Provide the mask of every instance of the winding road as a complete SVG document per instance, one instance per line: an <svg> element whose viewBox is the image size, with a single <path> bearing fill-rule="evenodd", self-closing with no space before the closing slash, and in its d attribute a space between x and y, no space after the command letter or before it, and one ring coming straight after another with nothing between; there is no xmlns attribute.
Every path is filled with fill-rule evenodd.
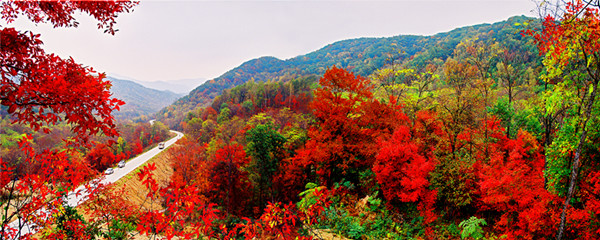
<svg viewBox="0 0 600 240"><path fill-rule="evenodd" d="M165 146L164 149L159 149L158 146L151 149L129 160L123 168L113 168L115 172L109 175L105 175L103 179L100 180L99 184L107 185L113 183L117 181L131 172L141 166L146 162L174 143L183 136L183 133L173 130L169 131L176 133L177 136L165 142ZM85 190L85 186L81 186L68 194L67 201L68 206L75 207L82 203L87 199L87 193ZM81 193L78 195L75 193Z"/></svg>
<svg viewBox="0 0 600 240"><path fill-rule="evenodd" d="M103 175L95 180L89 181L105 185L112 184L144 164L146 162L173 144L179 139L185 135L179 131L170 130L170 132L176 133L176 136L165 142L164 149L161 149L157 146L127 161L123 168L114 168L114 173L107 175ZM89 193L86 189L84 184L73 191L68 193L65 200L66 204L72 207L75 207L84 202L88 197ZM14 221L9 224L10 228L19 230L17 236L13 239L19 239L23 236L30 233L36 233L39 229L34 224L20 221L20 219ZM37 210L40 214L47 210L44 209ZM151 120L151 125L155 120Z"/></svg>

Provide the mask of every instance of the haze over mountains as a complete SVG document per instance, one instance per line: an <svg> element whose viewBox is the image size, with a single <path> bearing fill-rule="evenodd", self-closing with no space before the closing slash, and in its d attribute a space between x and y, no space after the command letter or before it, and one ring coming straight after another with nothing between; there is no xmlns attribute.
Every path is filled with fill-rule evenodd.
<svg viewBox="0 0 600 240"><path fill-rule="evenodd" d="M115 97L126 102L126 104L121 107L120 111L115 112L114 114L116 118L134 118L143 115L150 115L171 104L183 95L164 90L158 90L142 86L142 85L132 81L119 79L110 76L106 78L114 84L111 88L114 97Z"/></svg>
<svg viewBox="0 0 600 240"><path fill-rule="evenodd" d="M151 88L159 90L167 90L178 94L182 94L186 95L192 90L200 85L207 80L204 78L196 78L192 79L184 79L165 81L156 81L152 82L138 81L134 81L148 88Z"/></svg>
<svg viewBox="0 0 600 240"><path fill-rule="evenodd" d="M124 80L128 80L139 84L147 88L170 91L174 93L186 95L192 90L197 87L204 83L208 79L204 78L200 78L180 79L175 80L155 81L145 81L129 77L114 73L109 73L108 75L116 79Z"/></svg>

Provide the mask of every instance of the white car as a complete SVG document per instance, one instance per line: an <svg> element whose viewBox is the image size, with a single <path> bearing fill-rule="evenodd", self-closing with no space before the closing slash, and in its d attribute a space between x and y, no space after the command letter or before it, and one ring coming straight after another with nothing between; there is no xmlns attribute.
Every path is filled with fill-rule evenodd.
<svg viewBox="0 0 600 240"><path fill-rule="evenodd" d="M164 149L165 145L164 146L164 142L162 142L158 144L158 148L160 149Z"/></svg>
<svg viewBox="0 0 600 240"><path fill-rule="evenodd" d="M113 168L109 168L107 169L106 169L104 173L107 175L109 175L113 173L114 173L114 172Z"/></svg>
<svg viewBox="0 0 600 240"><path fill-rule="evenodd" d="M125 162L126 161L122 160L118 163L118 167L121 168L123 168L125 166Z"/></svg>

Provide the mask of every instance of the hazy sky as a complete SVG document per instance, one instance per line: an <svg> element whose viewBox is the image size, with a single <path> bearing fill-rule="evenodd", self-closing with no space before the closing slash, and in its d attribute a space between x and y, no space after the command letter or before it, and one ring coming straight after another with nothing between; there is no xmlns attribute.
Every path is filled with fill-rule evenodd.
<svg viewBox="0 0 600 240"><path fill-rule="evenodd" d="M75 29L55 29L43 24L35 26L23 18L10 25L22 30L31 30L40 33L46 50L64 57L72 56L77 62L109 74L124 76L144 81L171 80L189 78L214 78L248 60L262 56L274 56L281 59L287 59L313 51L339 40L363 37L385 37L405 34L430 35L464 26L501 21L516 15L534 16L535 3L530 0L507 0L503 1L481 0L462 1L448 0L444 1L424 0L419 1L390 0L384 1L142 1L132 13L121 14L117 20L118 31L114 37L96 29L96 24L87 16L77 16L81 26Z"/></svg>

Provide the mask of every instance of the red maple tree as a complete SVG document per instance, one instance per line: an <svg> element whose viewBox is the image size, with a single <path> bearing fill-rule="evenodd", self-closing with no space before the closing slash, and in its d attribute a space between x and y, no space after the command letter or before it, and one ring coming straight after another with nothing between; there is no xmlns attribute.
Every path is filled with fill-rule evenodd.
<svg viewBox="0 0 600 240"><path fill-rule="evenodd" d="M373 162L363 152L365 144L369 143L366 139L366 134L361 128L359 121L359 107L373 97L367 79L353 74L345 70L334 66L326 72L319 81L322 87L314 91L315 96L311 105L313 112L319 123L317 127L309 129L310 140L306 143L306 148L299 153L305 166L314 165L322 181L329 185L342 179L351 179L352 175L347 172L369 166L368 162Z"/></svg>
<svg viewBox="0 0 600 240"><path fill-rule="evenodd" d="M52 125L63 122L71 125L76 138L69 144L76 145L87 143L90 135L101 133L108 136L117 136L112 112L124 104L122 101L111 97L109 81L104 81L104 74L96 74L92 69L78 64L72 59L63 59L53 54L48 54L42 49L40 35L29 32L23 32L11 27L0 26L0 103L5 106L15 123L28 125L35 131L49 132ZM3 238L29 237L21 235L19 230L22 226L13 227L8 224L17 219L40 226L48 226L52 224L55 216L61 215L59 207L60 197L68 191L75 188L90 176L90 171L73 148L69 148L65 151L47 150L40 152L32 151L28 137L20 141L20 147L27 155L27 164L38 168L32 173L24 176L17 176L9 164L0 164L1 179L0 192L10 192L9 201L3 202L1 206L5 210L0 227ZM78 11L92 16L99 22L98 27L110 34L115 34L115 19L119 13L130 11L136 3L123 1L83 2L59 1L3 1L1 5L1 18L10 24L19 16L24 16L36 23L49 23L56 27L77 27L74 13ZM42 207L48 211L38 212ZM9 215L9 205L12 210Z"/></svg>

